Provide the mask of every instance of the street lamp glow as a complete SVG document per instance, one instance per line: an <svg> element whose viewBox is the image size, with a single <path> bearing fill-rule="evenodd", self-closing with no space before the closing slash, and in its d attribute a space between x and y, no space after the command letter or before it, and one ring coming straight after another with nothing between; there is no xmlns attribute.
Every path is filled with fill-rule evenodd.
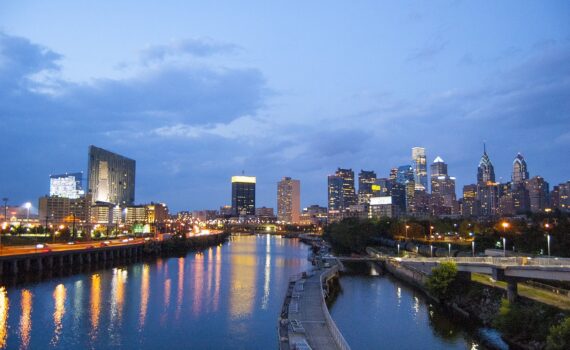
<svg viewBox="0 0 570 350"><path fill-rule="evenodd" d="M547 246L548 256L550 257L551 254L550 249L550 236L551 235L547 234Z"/></svg>
<svg viewBox="0 0 570 350"><path fill-rule="evenodd" d="M27 221L29 221L29 217L30 209L32 206L33 205L29 202L26 202L24 205L24 206L27 210Z"/></svg>

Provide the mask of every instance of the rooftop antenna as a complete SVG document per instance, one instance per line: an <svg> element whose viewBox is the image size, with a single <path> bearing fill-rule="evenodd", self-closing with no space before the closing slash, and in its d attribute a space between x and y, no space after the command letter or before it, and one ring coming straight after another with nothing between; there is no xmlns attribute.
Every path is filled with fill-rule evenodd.
<svg viewBox="0 0 570 350"><path fill-rule="evenodd" d="M484 141L484 154L486 154L486 141Z"/></svg>

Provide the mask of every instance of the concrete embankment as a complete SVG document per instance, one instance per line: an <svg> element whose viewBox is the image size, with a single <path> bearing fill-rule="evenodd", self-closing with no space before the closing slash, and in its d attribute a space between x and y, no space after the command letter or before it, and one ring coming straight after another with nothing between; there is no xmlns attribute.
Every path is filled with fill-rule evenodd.
<svg viewBox="0 0 570 350"><path fill-rule="evenodd" d="M192 237L185 239L154 241L137 241L106 245L95 242L86 246L51 251L47 250L22 254L0 255L0 280L5 283L24 281L29 279L46 278L63 273L79 272L83 269L98 268L120 263L125 264L149 258L185 253L193 249L197 249L222 243L228 236L224 233Z"/></svg>

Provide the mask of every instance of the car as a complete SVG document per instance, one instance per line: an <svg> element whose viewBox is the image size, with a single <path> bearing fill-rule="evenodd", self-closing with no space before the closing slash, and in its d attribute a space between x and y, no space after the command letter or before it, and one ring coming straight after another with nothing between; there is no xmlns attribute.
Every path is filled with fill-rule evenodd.
<svg viewBox="0 0 570 350"><path fill-rule="evenodd" d="M73 241L68 241L67 244L70 245L74 245L77 243Z"/></svg>
<svg viewBox="0 0 570 350"><path fill-rule="evenodd" d="M84 248L86 249L92 249L96 247L93 245L89 245Z"/></svg>
<svg viewBox="0 0 570 350"><path fill-rule="evenodd" d="M36 249L43 249L48 246L45 244L39 243L37 244L36 245Z"/></svg>
<svg viewBox="0 0 570 350"><path fill-rule="evenodd" d="M129 240L130 239L126 239L126 238L120 241L123 243L127 243Z"/></svg>
<svg viewBox="0 0 570 350"><path fill-rule="evenodd" d="M109 246L110 242L111 241L104 241L100 243L100 246L103 247Z"/></svg>

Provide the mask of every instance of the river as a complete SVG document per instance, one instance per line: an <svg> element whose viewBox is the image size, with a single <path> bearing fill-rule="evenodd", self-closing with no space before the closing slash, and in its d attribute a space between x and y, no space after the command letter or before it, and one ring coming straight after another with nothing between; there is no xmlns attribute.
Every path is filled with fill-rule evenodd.
<svg viewBox="0 0 570 350"><path fill-rule="evenodd" d="M227 243L180 257L174 257L57 277L34 283L27 283L0 287L0 349L175 349L182 348L205 349L277 349L276 326L289 276L310 268L307 258L309 248L297 240L265 235L231 237ZM452 341L427 315L430 311L424 300L410 289L389 278L369 278L365 276L342 276L343 291L332 306L332 315L354 349L381 348L413 348L410 343L421 349L448 347L467 350L471 343L470 335L454 325ZM374 333L379 335L371 341L368 335ZM419 346L433 343L435 347Z"/></svg>

